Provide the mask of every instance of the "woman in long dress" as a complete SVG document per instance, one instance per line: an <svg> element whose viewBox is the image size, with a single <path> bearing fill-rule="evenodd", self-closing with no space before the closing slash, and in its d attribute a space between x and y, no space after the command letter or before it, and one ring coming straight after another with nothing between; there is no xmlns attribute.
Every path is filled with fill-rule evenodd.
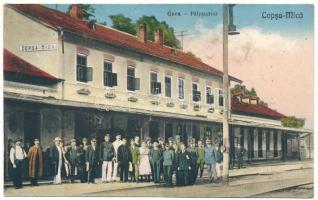
<svg viewBox="0 0 318 200"><path fill-rule="evenodd" d="M148 155L150 150L149 149L145 141L144 140L141 144L141 147L139 148L140 154L140 161L139 170L139 174L141 177L141 181L144 181L144 177L148 182L150 181L151 169L150 163L149 161L149 157Z"/></svg>

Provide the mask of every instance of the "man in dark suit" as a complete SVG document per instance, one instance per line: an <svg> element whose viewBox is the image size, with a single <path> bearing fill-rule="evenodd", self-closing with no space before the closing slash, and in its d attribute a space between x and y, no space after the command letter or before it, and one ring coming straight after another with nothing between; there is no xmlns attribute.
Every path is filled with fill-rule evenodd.
<svg viewBox="0 0 318 200"><path fill-rule="evenodd" d="M80 161L80 157L82 152L81 151L76 145L76 141L77 140L73 139L71 141L71 146L66 153L66 158L70 164L70 178L72 183L73 183L75 179L78 174L78 171L80 167L81 162Z"/></svg>
<svg viewBox="0 0 318 200"><path fill-rule="evenodd" d="M123 182L127 182L128 180L129 163L130 163L132 159L131 157L131 153L129 148L127 144L127 139L125 138L122 139L122 144L119 146L118 151L118 155L117 160L118 158L118 163L120 170L120 181Z"/></svg>
<svg viewBox="0 0 318 200"><path fill-rule="evenodd" d="M177 160L177 167L178 179L179 179L177 182L178 186L184 186L189 184L188 179L189 181L189 170L191 170L191 157L190 153L186 151L186 148L184 144L182 143L180 143L180 152L178 153Z"/></svg>
<svg viewBox="0 0 318 200"><path fill-rule="evenodd" d="M86 165L86 170L88 173L88 183L95 183L95 177L97 169L99 157L98 158L98 154L97 143L96 138L92 138L90 147L89 145L88 147L85 155Z"/></svg>
<svg viewBox="0 0 318 200"><path fill-rule="evenodd" d="M189 184L192 185L195 183L197 176L197 166L198 154L198 150L196 146L195 145L195 140L193 137L189 142L190 146L187 149L187 150L190 154L191 158L191 170L189 172Z"/></svg>

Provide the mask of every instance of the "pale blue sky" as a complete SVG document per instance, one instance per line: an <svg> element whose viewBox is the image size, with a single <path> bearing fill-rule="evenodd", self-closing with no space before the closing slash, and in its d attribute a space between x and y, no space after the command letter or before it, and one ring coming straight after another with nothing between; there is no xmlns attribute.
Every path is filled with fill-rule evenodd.
<svg viewBox="0 0 318 200"><path fill-rule="evenodd" d="M160 21L166 21L170 26L174 27L175 31L186 30L191 33L195 24L199 21L207 28L213 28L222 22L222 4L138 4L92 4L95 9L95 16L98 22L106 21L107 25L111 25L111 21L108 16L118 14L122 14L134 20L138 19L141 15L154 15ZM234 8L234 21L238 28L238 29L246 27L256 27L265 32L277 32L283 35L304 34L308 34L313 35L314 27L314 5L297 4L281 5L270 4L266 5L237 4ZM273 13L284 13L289 11L302 12L303 14L303 19L289 19L271 20L262 18L262 12ZM199 17L189 16L191 11L207 12L208 11L217 13L217 16L207 17ZM166 14L169 10L182 13L188 13L188 15L182 15L181 17L175 16L173 17ZM58 4L57 9L66 12L68 5L64 4ZM52 8L56 8L56 4L45 5Z"/></svg>

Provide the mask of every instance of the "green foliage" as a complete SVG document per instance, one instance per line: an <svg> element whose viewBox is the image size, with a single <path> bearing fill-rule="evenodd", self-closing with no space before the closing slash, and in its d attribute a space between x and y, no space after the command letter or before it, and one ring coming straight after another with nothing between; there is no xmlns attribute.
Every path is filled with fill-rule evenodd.
<svg viewBox="0 0 318 200"><path fill-rule="evenodd" d="M136 35L137 31L136 30L136 26L132 21L130 18L123 16L125 15L120 14L118 15L113 15L109 16L112 21L112 28L128 33L134 35Z"/></svg>
<svg viewBox="0 0 318 200"><path fill-rule="evenodd" d="M241 85L237 84L232 88L230 90L232 95L240 92L241 90Z"/></svg>
<svg viewBox="0 0 318 200"><path fill-rule="evenodd" d="M155 32L159 29L163 30L164 40L164 44L168 46L176 48L180 48L180 43L177 39L174 33L174 29L168 25L165 21L161 22L158 21L155 16L143 16L139 18L136 22L134 22L129 18L121 14L117 14L119 15L113 15L109 16L112 21L112 27L118 30L129 33L129 34L136 35L137 33L138 28L140 24L145 24L147 28L147 38L150 40L154 41L155 36Z"/></svg>
<svg viewBox="0 0 318 200"><path fill-rule="evenodd" d="M256 90L253 88L251 88L250 92L249 90L249 95L257 96Z"/></svg>
<svg viewBox="0 0 318 200"><path fill-rule="evenodd" d="M80 7L82 11L83 19L88 20L95 17L94 15L95 11L95 7L94 9L91 4L78 4L76 5ZM68 8L67 14L68 12L69 14L72 5L71 4Z"/></svg>
<svg viewBox="0 0 318 200"><path fill-rule="evenodd" d="M305 119L297 118L293 116L288 117L284 118L282 120L282 125L286 127L298 128L302 128L303 127L305 123Z"/></svg>

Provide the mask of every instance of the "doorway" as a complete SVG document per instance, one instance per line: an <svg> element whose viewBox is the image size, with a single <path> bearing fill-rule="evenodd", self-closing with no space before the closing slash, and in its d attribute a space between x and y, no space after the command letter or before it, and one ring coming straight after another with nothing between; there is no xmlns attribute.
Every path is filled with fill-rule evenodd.
<svg viewBox="0 0 318 200"><path fill-rule="evenodd" d="M39 139L40 141L40 114L36 112L25 112L24 115L24 143L25 145L30 144L28 145L32 146L34 142L34 139Z"/></svg>
<svg viewBox="0 0 318 200"><path fill-rule="evenodd" d="M149 124L149 136L152 140L153 141L157 141L157 140L159 136L159 123L156 121L150 121Z"/></svg>

